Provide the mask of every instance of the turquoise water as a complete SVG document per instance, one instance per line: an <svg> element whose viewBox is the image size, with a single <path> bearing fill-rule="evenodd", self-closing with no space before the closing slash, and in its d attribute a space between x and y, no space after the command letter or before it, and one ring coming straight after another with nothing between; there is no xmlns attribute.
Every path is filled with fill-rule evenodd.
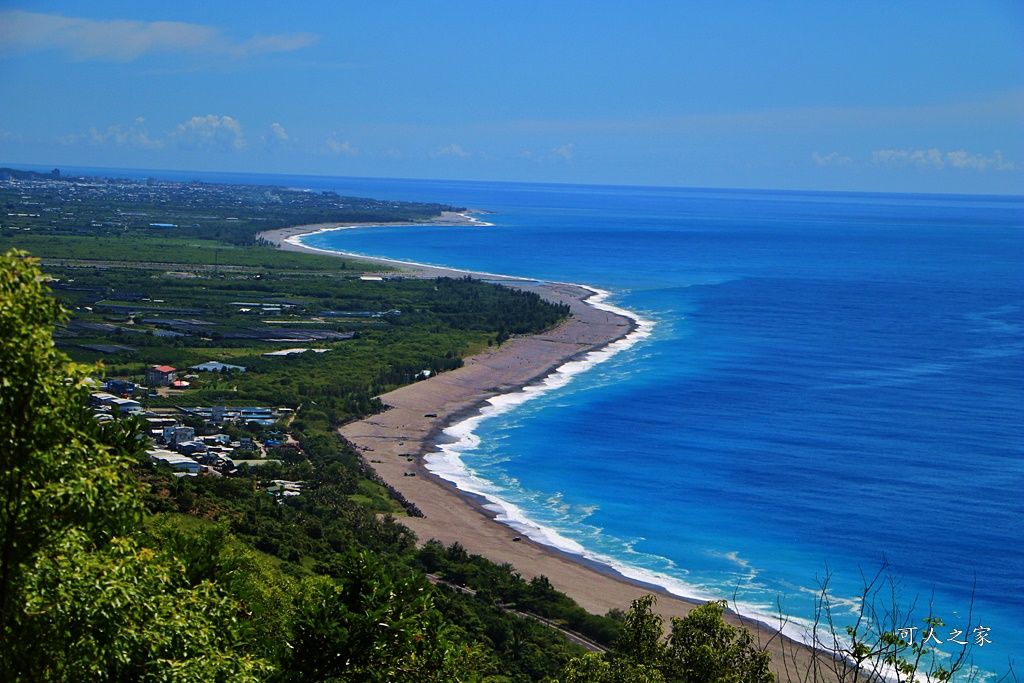
<svg viewBox="0 0 1024 683"><path fill-rule="evenodd" d="M987 670L1004 671L1008 657L1024 658L1024 555L1021 550L1024 474L1024 204L1022 198L759 192L203 174L204 179L333 189L347 195L444 202L494 212L480 217L494 225L471 227L408 226L343 230L306 237L309 246L546 280L578 282L608 290L608 302L645 321L642 334L618 352L583 362L523 396L501 398L481 417L450 430L454 443L432 458L434 469L489 497L505 520L532 536L683 594L733 599L749 614L774 614L778 603L798 621L811 617L819 579L831 571L833 594L848 599L859 593L862 571L872 575L886 560L901 577L904 605L916 597L921 618L930 601L951 627L989 627L989 642L973 649L975 660ZM839 627L853 619L843 606L836 617Z"/></svg>

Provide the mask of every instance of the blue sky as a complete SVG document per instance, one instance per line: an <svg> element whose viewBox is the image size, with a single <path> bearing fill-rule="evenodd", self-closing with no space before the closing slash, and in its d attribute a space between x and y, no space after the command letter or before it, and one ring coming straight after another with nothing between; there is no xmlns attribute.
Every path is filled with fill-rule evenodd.
<svg viewBox="0 0 1024 683"><path fill-rule="evenodd" d="M717 187L1024 194L1024 4L1018 0L841 1L533 2L198 2L0 2L0 163L423 178Z"/></svg>

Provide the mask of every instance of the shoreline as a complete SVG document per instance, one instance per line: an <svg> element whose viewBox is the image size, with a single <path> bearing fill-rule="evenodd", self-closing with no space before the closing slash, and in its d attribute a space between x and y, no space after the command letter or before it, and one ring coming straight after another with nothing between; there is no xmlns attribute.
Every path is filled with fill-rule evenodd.
<svg viewBox="0 0 1024 683"><path fill-rule="evenodd" d="M465 360L465 366L387 393L380 397L390 410L344 426L338 431L358 448L365 462L386 482L419 507L426 517L399 519L423 541L435 539L447 545L458 542L470 553L482 555L499 564L509 563L526 579L541 575L591 613L604 614L613 608L628 610L631 601L651 592L659 596L655 609L669 629L671 617L682 617L704 600L680 596L653 582L630 576L597 559L531 538L529 532L509 525L517 520L500 519L509 508L473 487L459 487L472 477L443 476L429 467L445 460L443 439L446 430L481 419L495 397L521 397L558 374L561 369L625 341L631 346L650 325L610 306L599 306L605 292L582 285L538 281L505 275L472 272L540 293L545 299L570 305L570 318L553 329L531 336L517 337ZM781 682L811 670L813 649L780 633L778 628L756 618L741 616L731 604L726 616L728 622L749 628L755 641L764 644L772 653L772 668ZM260 235L283 249L335 255L400 267L411 277L464 276L468 271L306 247L297 240L301 235L361 225L323 224L282 229Z"/></svg>

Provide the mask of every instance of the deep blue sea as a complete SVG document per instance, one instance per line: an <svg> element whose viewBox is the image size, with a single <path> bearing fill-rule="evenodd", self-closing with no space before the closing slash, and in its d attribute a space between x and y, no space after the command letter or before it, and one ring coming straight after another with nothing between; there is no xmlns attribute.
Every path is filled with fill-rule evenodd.
<svg viewBox="0 0 1024 683"><path fill-rule="evenodd" d="M900 575L903 604L917 598L917 617L925 617L930 600L947 625L935 634L945 642L953 629L989 628L988 641L972 651L984 669L1004 671L1010 657L1024 660L1024 197L856 194L550 185L180 173L178 177L330 189L349 195L449 203L492 212L479 218L494 225L474 227L379 227L322 233L305 239L309 246L538 279L584 283L610 292L607 301L645 321L644 332L626 349L578 365L527 400L498 400L488 416L450 430L454 442L433 460L436 467L491 498L505 517L524 532L683 594L734 599L747 613L774 614L779 603L797 620L810 618L821 578L831 572L830 590L838 601L850 600L885 561ZM837 607L837 626L852 623L847 602Z"/></svg>

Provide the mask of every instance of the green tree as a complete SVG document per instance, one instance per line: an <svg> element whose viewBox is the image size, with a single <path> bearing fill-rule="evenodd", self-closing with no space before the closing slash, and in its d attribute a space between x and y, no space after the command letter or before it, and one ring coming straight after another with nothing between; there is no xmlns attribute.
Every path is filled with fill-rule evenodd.
<svg viewBox="0 0 1024 683"><path fill-rule="evenodd" d="M636 662L654 666L661 666L666 654L665 646L661 641L663 635L663 622L661 617L651 610L656 603L656 597L650 593L633 601L623 623L623 628L614 644L615 651Z"/></svg>
<svg viewBox="0 0 1024 683"><path fill-rule="evenodd" d="M208 567L189 573L178 558L142 546L131 533L141 520L141 497L130 466L138 462L141 447L137 425L121 422L100 426L87 407L89 367L73 363L53 346L52 330L66 315L45 284L35 261L21 251L0 256L0 681L218 681L244 683L257 680L270 669L266 662L248 654L240 641L238 623L246 614L241 603L204 577Z"/></svg>
<svg viewBox="0 0 1024 683"><path fill-rule="evenodd" d="M572 660L563 671L563 683L617 683L631 680L657 682L663 681L685 683L773 683L775 677L768 669L770 655L756 648L748 631L728 624L723 619L725 602L713 601L695 608L684 618L673 618L671 633L665 643L661 617L652 611L657 599L651 594L633 601L623 620L623 629L616 641L613 654L607 660L593 654Z"/></svg>
<svg viewBox="0 0 1024 683"><path fill-rule="evenodd" d="M69 531L50 552L39 555L25 584L23 613L17 621L19 646L15 651L15 680L52 681L119 681L256 683L270 672L269 663L247 651L245 623L251 618L240 601L207 579L193 585L183 564L157 551L139 545L132 537L118 537L98 550L81 531Z"/></svg>
<svg viewBox="0 0 1024 683"><path fill-rule="evenodd" d="M54 347L52 328L66 316L41 277L35 261L22 252L11 251L0 257L0 500L0 624L7 643L13 612L17 610L25 573L35 556L71 529L83 529L93 542L101 545L139 520L140 509L129 467L137 455L133 432L122 432L123 425L100 426L86 407L88 367L72 363ZM6 646L0 649L0 670L7 669L3 665Z"/></svg>
<svg viewBox="0 0 1024 683"><path fill-rule="evenodd" d="M659 670L653 667L634 663L624 659L615 659L610 661L597 654L592 653L575 659L566 664L560 683L664 683L665 679Z"/></svg>
<svg viewBox="0 0 1024 683"><path fill-rule="evenodd" d="M770 654L754 647L750 632L745 628L738 628L726 623L723 618L726 606L725 601L710 601L693 609L685 618L672 618L672 632L668 639L668 672L670 677L689 682L724 683L770 683L776 679L769 670Z"/></svg>
<svg viewBox="0 0 1024 683"><path fill-rule="evenodd" d="M424 579L398 576L367 553L361 552L349 557L349 567L339 582L321 576L304 581L296 604L289 643L291 655L285 662L283 679L310 683L320 681L388 681L414 683L473 681L479 679L475 673L481 660L479 654L471 648L459 647L448 641L440 613L436 610Z"/></svg>

